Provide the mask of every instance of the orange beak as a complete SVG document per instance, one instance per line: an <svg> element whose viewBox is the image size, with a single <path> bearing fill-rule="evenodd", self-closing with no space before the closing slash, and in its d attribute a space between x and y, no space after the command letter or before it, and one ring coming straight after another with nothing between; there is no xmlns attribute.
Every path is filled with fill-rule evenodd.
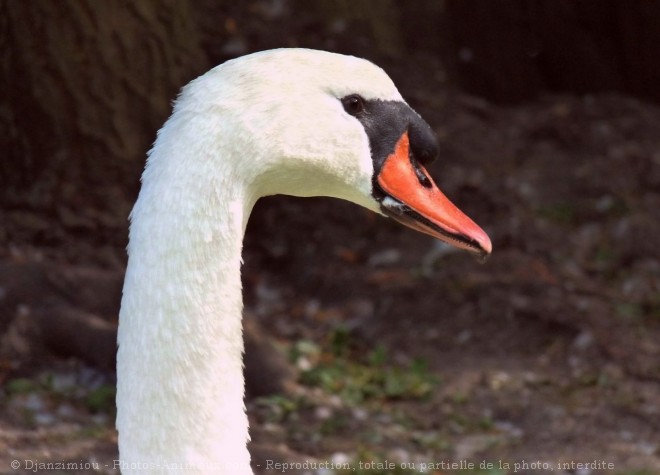
<svg viewBox="0 0 660 475"><path fill-rule="evenodd" d="M478 255L483 260L492 252L492 245L489 237L478 225L460 210L443 194L423 167L415 161L411 160L408 132L405 132L396 144L394 152L385 159L376 181L386 196L381 203L383 210L386 214L412 229L425 233L450 244Z"/></svg>

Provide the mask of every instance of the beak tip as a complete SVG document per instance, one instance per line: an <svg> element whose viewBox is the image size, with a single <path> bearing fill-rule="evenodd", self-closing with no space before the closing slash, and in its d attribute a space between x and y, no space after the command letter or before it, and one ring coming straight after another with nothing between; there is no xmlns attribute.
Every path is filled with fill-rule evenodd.
<svg viewBox="0 0 660 475"><path fill-rule="evenodd" d="M491 254L492 252L492 243L490 239L487 235L484 234L484 239L481 240L480 243L482 250L483 254L487 255L487 256Z"/></svg>
<svg viewBox="0 0 660 475"><path fill-rule="evenodd" d="M480 254L489 255L492 253L492 243L490 238L486 232L478 225L473 221L467 218L469 225L465 229L464 234L475 244L475 248L477 247L479 248L474 250Z"/></svg>
<svg viewBox="0 0 660 475"><path fill-rule="evenodd" d="M479 248L476 253L477 260L481 263L485 263L491 255L492 251L492 243L489 237L483 230L479 229L480 232L475 236L475 240L479 246Z"/></svg>

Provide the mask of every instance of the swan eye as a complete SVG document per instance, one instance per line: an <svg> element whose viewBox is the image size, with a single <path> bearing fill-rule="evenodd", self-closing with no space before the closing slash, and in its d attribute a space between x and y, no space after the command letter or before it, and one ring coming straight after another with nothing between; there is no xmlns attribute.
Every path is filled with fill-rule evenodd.
<svg viewBox="0 0 660 475"><path fill-rule="evenodd" d="M341 101L345 111L349 114L354 116L358 115L364 111L364 100L361 96L357 95L351 95L344 97Z"/></svg>

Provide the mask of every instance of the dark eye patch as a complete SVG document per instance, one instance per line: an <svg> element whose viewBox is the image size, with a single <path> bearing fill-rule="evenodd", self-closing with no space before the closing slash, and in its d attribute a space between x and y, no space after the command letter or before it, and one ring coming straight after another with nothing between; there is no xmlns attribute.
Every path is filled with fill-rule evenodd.
<svg viewBox="0 0 660 475"><path fill-rule="evenodd" d="M379 202L386 196L380 189L377 181L377 177L386 158L393 153L397 143L404 133L408 132L410 143L410 161L420 185L426 188L432 187L432 181L425 171L425 167L438 155L438 142L430 126L406 103L399 101L387 101L375 99L366 100L358 94L350 94L340 99L344 110L349 114L357 118L364 128L368 138L374 167L373 186L372 193Z"/></svg>

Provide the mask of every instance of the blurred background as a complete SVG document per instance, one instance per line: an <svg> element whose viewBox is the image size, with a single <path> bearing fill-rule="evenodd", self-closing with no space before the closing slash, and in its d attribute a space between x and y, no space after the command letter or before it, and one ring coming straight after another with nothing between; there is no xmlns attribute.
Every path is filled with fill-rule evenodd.
<svg viewBox="0 0 660 475"><path fill-rule="evenodd" d="M280 47L309 47L366 57L387 70L407 100L438 133L442 154L429 170L445 193L490 233L495 253L485 265L349 204L323 199L268 198L258 203L247 229L243 275L246 299L248 404L255 460L391 460L415 464L417 470L367 471L363 473L418 473L422 463L465 460L494 463L471 473L505 474L521 461L551 463L555 473L601 473L558 467L556 463L605 461L614 465L607 473L645 475L660 473L660 65L660 2L600 0L334 0L261 0L0 1L0 89L4 92L0 110L0 362L0 472L9 472L12 459L100 463L71 473L114 473L114 340L124 267L128 214L136 197L145 156L180 87L216 64L254 51ZM517 473L551 473L537 469Z"/></svg>

